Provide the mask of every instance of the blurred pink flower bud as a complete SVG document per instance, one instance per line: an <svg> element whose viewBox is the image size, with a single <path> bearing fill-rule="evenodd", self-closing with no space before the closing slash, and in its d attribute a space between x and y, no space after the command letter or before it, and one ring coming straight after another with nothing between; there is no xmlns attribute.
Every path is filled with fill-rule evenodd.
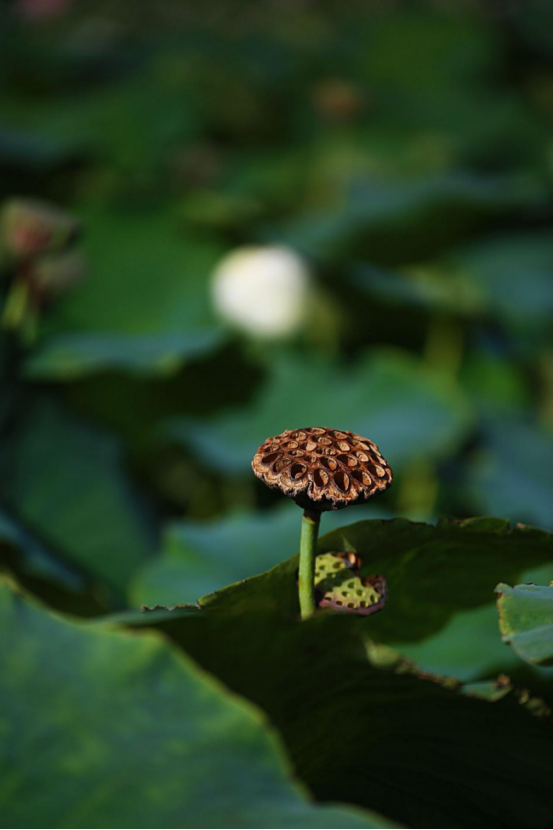
<svg viewBox="0 0 553 830"><path fill-rule="evenodd" d="M0 240L9 255L18 259L31 258L49 250L63 247L75 237L79 229L78 223L74 218L45 202L28 199L12 199L4 207L0 216Z"/></svg>

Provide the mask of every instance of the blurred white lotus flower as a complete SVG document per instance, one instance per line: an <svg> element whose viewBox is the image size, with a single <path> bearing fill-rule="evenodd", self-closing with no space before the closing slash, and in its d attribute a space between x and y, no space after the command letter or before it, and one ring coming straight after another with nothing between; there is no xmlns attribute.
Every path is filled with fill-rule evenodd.
<svg viewBox="0 0 553 830"><path fill-rule="evenodd" d="M215 308L224 319L253 335L270 338L286 337L298 332L307 319L312 291L312 283L309 270L303 259L290 248L268 247L241 247L222 259L213 276L212 289Z"/></svg>

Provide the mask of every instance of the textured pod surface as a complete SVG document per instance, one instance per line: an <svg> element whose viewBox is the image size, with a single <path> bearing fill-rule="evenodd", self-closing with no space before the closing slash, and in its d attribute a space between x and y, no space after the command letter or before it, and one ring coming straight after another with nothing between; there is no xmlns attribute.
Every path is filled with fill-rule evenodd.
<svg viewBox="0 0 553 830"><path fill-rule="evenodd" d="M349 505L362 503L377 493L386 490L392 481L392 471L376 445L372 441L352 432L319 427L312 427L296 430L288 430L277 436L269 438L259 447L252 462L252 468L256 476L272 489L278 490L295 500L300 507L323 511L343 508Z"/></svg>
<svg viewBox="0 0 553 830"><path fill-rule="evenodd" d="M379 575L361 577L358 571L360 564L360 559L353 550L348 552L331 552L317 556L315 566L315 584L319 608L330 608L335 611L355 614L363 616L371 614L381 610L387 600L387 584L385 578Z"/></svg>

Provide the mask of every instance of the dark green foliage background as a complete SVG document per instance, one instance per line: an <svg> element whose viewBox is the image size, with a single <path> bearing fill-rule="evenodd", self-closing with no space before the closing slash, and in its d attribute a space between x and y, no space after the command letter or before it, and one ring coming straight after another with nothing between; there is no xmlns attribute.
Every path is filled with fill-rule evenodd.
<svg viewBox="0 0 553 830"><path fill-rule="evenodd" d="M213 3L19 2L0 3L0 200L38 197L62 208L81 222L88 279L43 314L34 348L23 351L6 332L0 333L0 564L4 577L0 647L1 814L7 826L223 827L552 826L550 721L533 717L520 702L535 694L553 707L551 613L553 501L553 13L546 3ZM311 424L356 430L377 442L394 470L394 486L369 506L323 516L321 551L356 549L363 557L362 572L387 576L390 598L383 612L363 620L324 615L300 627L297 621L295 573L300 511L263 488L249 470L254 450L268 435ZM239 245L276 244L294 246L311 264L318 293L317 313L305 331L285 343L255 341L222 325L211 306L210 279L217 261ZM141 605L197 603L203 608L136 616ZM506 696L491 682L502 673L513 681ZM501 516L435 525L439 517ZM3 256L0 303L11 277ZM512 587L530 581L544 587L536 592ZM500 582L501 631L494 590Z"/></svg>

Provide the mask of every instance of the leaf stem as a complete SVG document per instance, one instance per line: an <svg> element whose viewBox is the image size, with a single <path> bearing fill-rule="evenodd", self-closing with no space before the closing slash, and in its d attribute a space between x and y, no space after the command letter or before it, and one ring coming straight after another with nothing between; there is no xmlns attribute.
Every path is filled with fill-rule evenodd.
<svg viewBox="0 0 553 830"><path fill-rule="evenodd" d="M299 562L299 598L301 618L305 619L313 615L316 609L314 586L316 549L320 518L319 512L305 510L302 519Z"/></svg>
<svg viewBox="0 0 553 830"><path fill-rule="evenodd" d="M28 310L29 301L29 297L27 285L19 280L15 280L9 290L2 313L2 327L8 329L16 329L24 323L25 317Z"/></svg>

